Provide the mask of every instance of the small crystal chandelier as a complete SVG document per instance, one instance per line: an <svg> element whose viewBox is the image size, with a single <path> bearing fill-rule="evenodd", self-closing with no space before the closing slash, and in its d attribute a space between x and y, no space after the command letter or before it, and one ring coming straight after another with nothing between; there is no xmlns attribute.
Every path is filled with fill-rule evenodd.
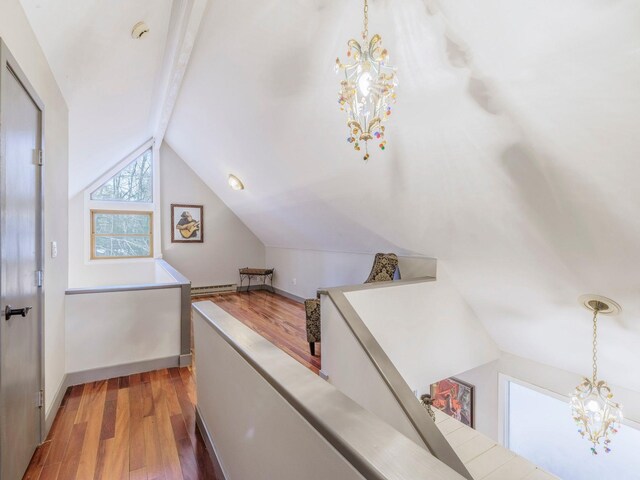
<svg viewBox="0 0 640 480"><path fill-rule="evenodd" d="M620 312L620 306L615 302L607 298L593 295L580 296L581 303L593 312L593 371L591 379L585 378L583 382L576 387L570 402L573 418L577 425L579 434L592 443L591 452L597 456L597 446L602 445L606 453L610 453L610 435L617 433L622 421L622 406L612 400L613 396L610 388L605 381L597 379L597 322L598 314L616 314Z"/></svg>
<svg viewBox="0 0 640 480"><path fill-rule="evenodd" d="M379 148L384 151L386 144L384 133L385 128L382 124L391 114L391 103L395 103L396 95L394 90L397 85L396 69L386 63L389 56L387 50L383 49L381 35L375 34L369 42L368 35L368 1L364 0L364 28L362 34L362 45L355 39L348 40L348 47L347 56L352 58L352 63L344 64L337 57L336 62L336 72L343 71L345 76L341 83L338 101L342 110L347 112L347 124L350 134L346 141L353 144L355 151L360 151L363 141L365 151L364 160L369 159L368 146L368 141L374 138L379 142Z"/></svg>

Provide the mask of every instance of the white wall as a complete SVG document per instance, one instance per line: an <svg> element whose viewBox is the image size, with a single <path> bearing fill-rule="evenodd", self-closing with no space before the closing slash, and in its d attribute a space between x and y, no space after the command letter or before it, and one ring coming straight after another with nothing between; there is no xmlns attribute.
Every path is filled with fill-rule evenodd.
<svg viewBox="0 0 640 480"><path fill-rule="evenodd" d="M452 283L445 269L440 264L437 281L407 284L384 288L355 291L346 293L348 299L369 329L411 388L421 393L428 391L430 384L441 379L495 360L499 357L499 349ZM327 352L323 343L323 358Z"/></svg>
<svg viewBox="0 0 640 480"><path fill-rule="evenodd" d="M197 369L198 406L204 421L211 434L226 477L230 480L255 479L297 480L303 478L311 480L320 480L329 478L354 480L363 478L324 440L308 422L304 419L199 315L195 315L194 320L196 347L199 353L196 357Z"/></svg>
<svg viewBox="0 0 640 480"><path fill-rule="evenodd" d="M167 144L163 143L160 148L153 147L157 161L154 176L154 196L159 195L160 201L155 205L154 230L155 234L154 249L156 256L161 256L192 282L193 286L228 284L238 282L238 268L248 266L261 267L265 265L265 250L262 243L177 155ZM89 236L88 229L89 218L85 195L81 192L69 199L70 237L70 287L76 287L144 283L148 270L153 269L154 259L103 260L88 261ZM171 203L204 204L204 243L171 243Z"/></svg>
<svg viewBox="0 0 640 480"><path fill-rule="evenodd" d="M148 277L148 273L154 269L154 259L150 258L132 259L124 259L90 260L90 206L86 203L84 194L82 192L68 199L69 209L69 287L74 288L97 286L145 283L143 279ZM154 215L154 230L158 223L157 215ZM110 208L121 209L117 204Z"/></svg>
<svg viewBox="0 0 640 480"><path fill-rule="evenodd" d="M90 185L86 185L84 190L72 196L69 200L69 237L69 283L72 288L78 288L94 286L146 283L140 279L147 276L145 272L154 269L154 258L127 259L109 259L91 260L91 209L103 209L144 211L153 212L153 257L161 258L161 245L160 236L162 228L159 198L160 194L159 181L159 149L151 139L141 145L129 145L130 153L119 161L113 168L96 176ZM90 194L126 166L151 146L153 153L153 197L155 201L151 203L94 201L90 200ZM75 172L69 176L74 177Z"/></svg>
<svg viewBox="0 0 640 480"><path fill-rule="evenodd" d="M180 355L181 292L180 288L68 295L66 299L67 316L66 329L66 370L70 373L106 367L166 358Z"/></svg>
<svg viewBox="0 0 640 480"><path fill-rule="evenodd" d="M495 442L499 441L498 427L499 423L498 390L498 378L500 366L500 360L496 360L464 372L452 376L471 384L475 387L474 394L474 404L475 428L480 432L489 437Z"/></svg>
<svg viewBox="0 0 640 480"><path fill-rule="evenodd" d="M265 266L265 246L246 226L167 144L163 143L160 150L160 175L162 211L162 242L163 258L191 281L193 286L217 285L235 283L239 281L238 268L250 266L261 268ZM203 230L205 242L188 244L182 243L171 243L171 203L182 204L202 204L204 208ZM237 195L248 195L247 191L238 191Z"/></svg>
<svg viewBox="0 0 640 480"><path fill-rule="evenodd" d="M143 259L145 260L132 259L128 265L126 262L121 261L114 263L107 262L103 264L93 265L91 269L82 270L85 272L91 272L96 274L84 276L83 281L76 283L70 283L70 288L92 288L96 287L151 284L173 283L177 280L155 259Z"/></svg>
<svg viewBox="0 0 640 480"><path fill-rule="evenodd" d="M65 331L64 326L64 292L68 282L67 242L68 132L68 108L21 6L17 0L0 0L0 34L45 105L44 131L45 166L44 171L45 209L45 326L44 339L45 361L45 411L48 413L55 395L63 380L64 372ZM49 254L51 241L58 242L58 256L53 260Z"/></svg>
<svg viewBox="0 0 640 480"><path fill-rule="evenodd" d="M323 296L321 301L322 357L322 372L329 377L326 379L343 393L422 447L424 443L375 367L349 328L336 307L328 297Z"/></svg>
<svg viewBox="0 0 640 480"><path fill-rule="evenodd" d="M144 283L152 283L149 279L155 267L155 259L149 258L90 260L90 210L91 206L85 201L85 197L82 192L68 199L69 209L69 287L74 288L111 285L126 285ZM159 208L155 208L153 222L156 235L154 239L154 251L160 257L158 234L161 230ZM125 208L121 208L121 204L114 204L107 207L115 210L136 209L136 205L129 205ZM102 203L102 207L109 204Z"/></svg>
<svg viewBox="0 0 640 480"><path fill-rule="evenodd" d="M314 298L318 288L360 284L366 280L371 270L375 253L353 253L273 247L266 246L266 266L275 268L274 285L277 288L302 298Z"/></svg>

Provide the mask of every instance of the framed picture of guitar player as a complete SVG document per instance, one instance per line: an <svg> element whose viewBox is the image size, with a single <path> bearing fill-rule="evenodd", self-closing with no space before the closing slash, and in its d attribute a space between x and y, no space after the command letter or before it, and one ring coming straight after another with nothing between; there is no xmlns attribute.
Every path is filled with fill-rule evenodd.
<svg viewBox="0 0 640 480"><path fill-rule="evenodd" d="M171 239L172 243L203 243L203 205L197 205L171 204L171 226L172 224Z"/></svg>

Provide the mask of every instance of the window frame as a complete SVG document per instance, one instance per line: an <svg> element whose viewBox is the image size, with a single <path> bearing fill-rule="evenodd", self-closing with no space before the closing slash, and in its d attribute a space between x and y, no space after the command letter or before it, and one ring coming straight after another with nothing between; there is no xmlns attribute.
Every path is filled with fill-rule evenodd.
<svg viewBox="0 0 640 480"><path fill-rule="evenodd" d="M160 191L160 151L158 143L152 138L150 138L101 175L92 183L82 191L83 204L82 211L82 248L84 265L89 265L98 260L99 265L110 262L115 264L120 263L150 262L157 258L162 258L161 245L161 232L162 217ZM97 257L93 254L92 240L91 209L96 210L123 211L136 211L153 212L153 253L151 257ZM131 163L137 157L142 154L151 147L152 157L152 193L153 203L119 201L91 200L91 193L100 187L107 181Z"/></svg>
<svg viewBox="0 0 640 480"><path fill-rule="evenodd" d="M154 212L151 210L127 210L105 209L96 209L90 208L90 260L138 259L143 259L154 258ZM97 214L118 215L145 215L149 217L149 233L145 234L99 234L95 233L95 217ZM116 236L121 237L125 236L138 237L149 237L149 255L129 256L96 256L95 251L96 237L112 237Z"/></svg>

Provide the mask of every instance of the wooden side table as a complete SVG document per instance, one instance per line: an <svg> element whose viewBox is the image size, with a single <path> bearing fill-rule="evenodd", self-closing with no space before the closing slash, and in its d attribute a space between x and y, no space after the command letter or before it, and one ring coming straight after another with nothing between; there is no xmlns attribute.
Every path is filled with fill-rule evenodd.
<svg viewBox="0 0 640 480"><path fill-rule="evenodd" d="M274 270L273 268L269 269L253 268L246 267L239 269L240 281L240 288L242 288L243 282L246 278L248 281L247 293L249 293L252 278L257 278L262 277L262 284L266 286L266 280L269 279L272 293L275 293L275 290L273 286L273 276Z"/></svg>

